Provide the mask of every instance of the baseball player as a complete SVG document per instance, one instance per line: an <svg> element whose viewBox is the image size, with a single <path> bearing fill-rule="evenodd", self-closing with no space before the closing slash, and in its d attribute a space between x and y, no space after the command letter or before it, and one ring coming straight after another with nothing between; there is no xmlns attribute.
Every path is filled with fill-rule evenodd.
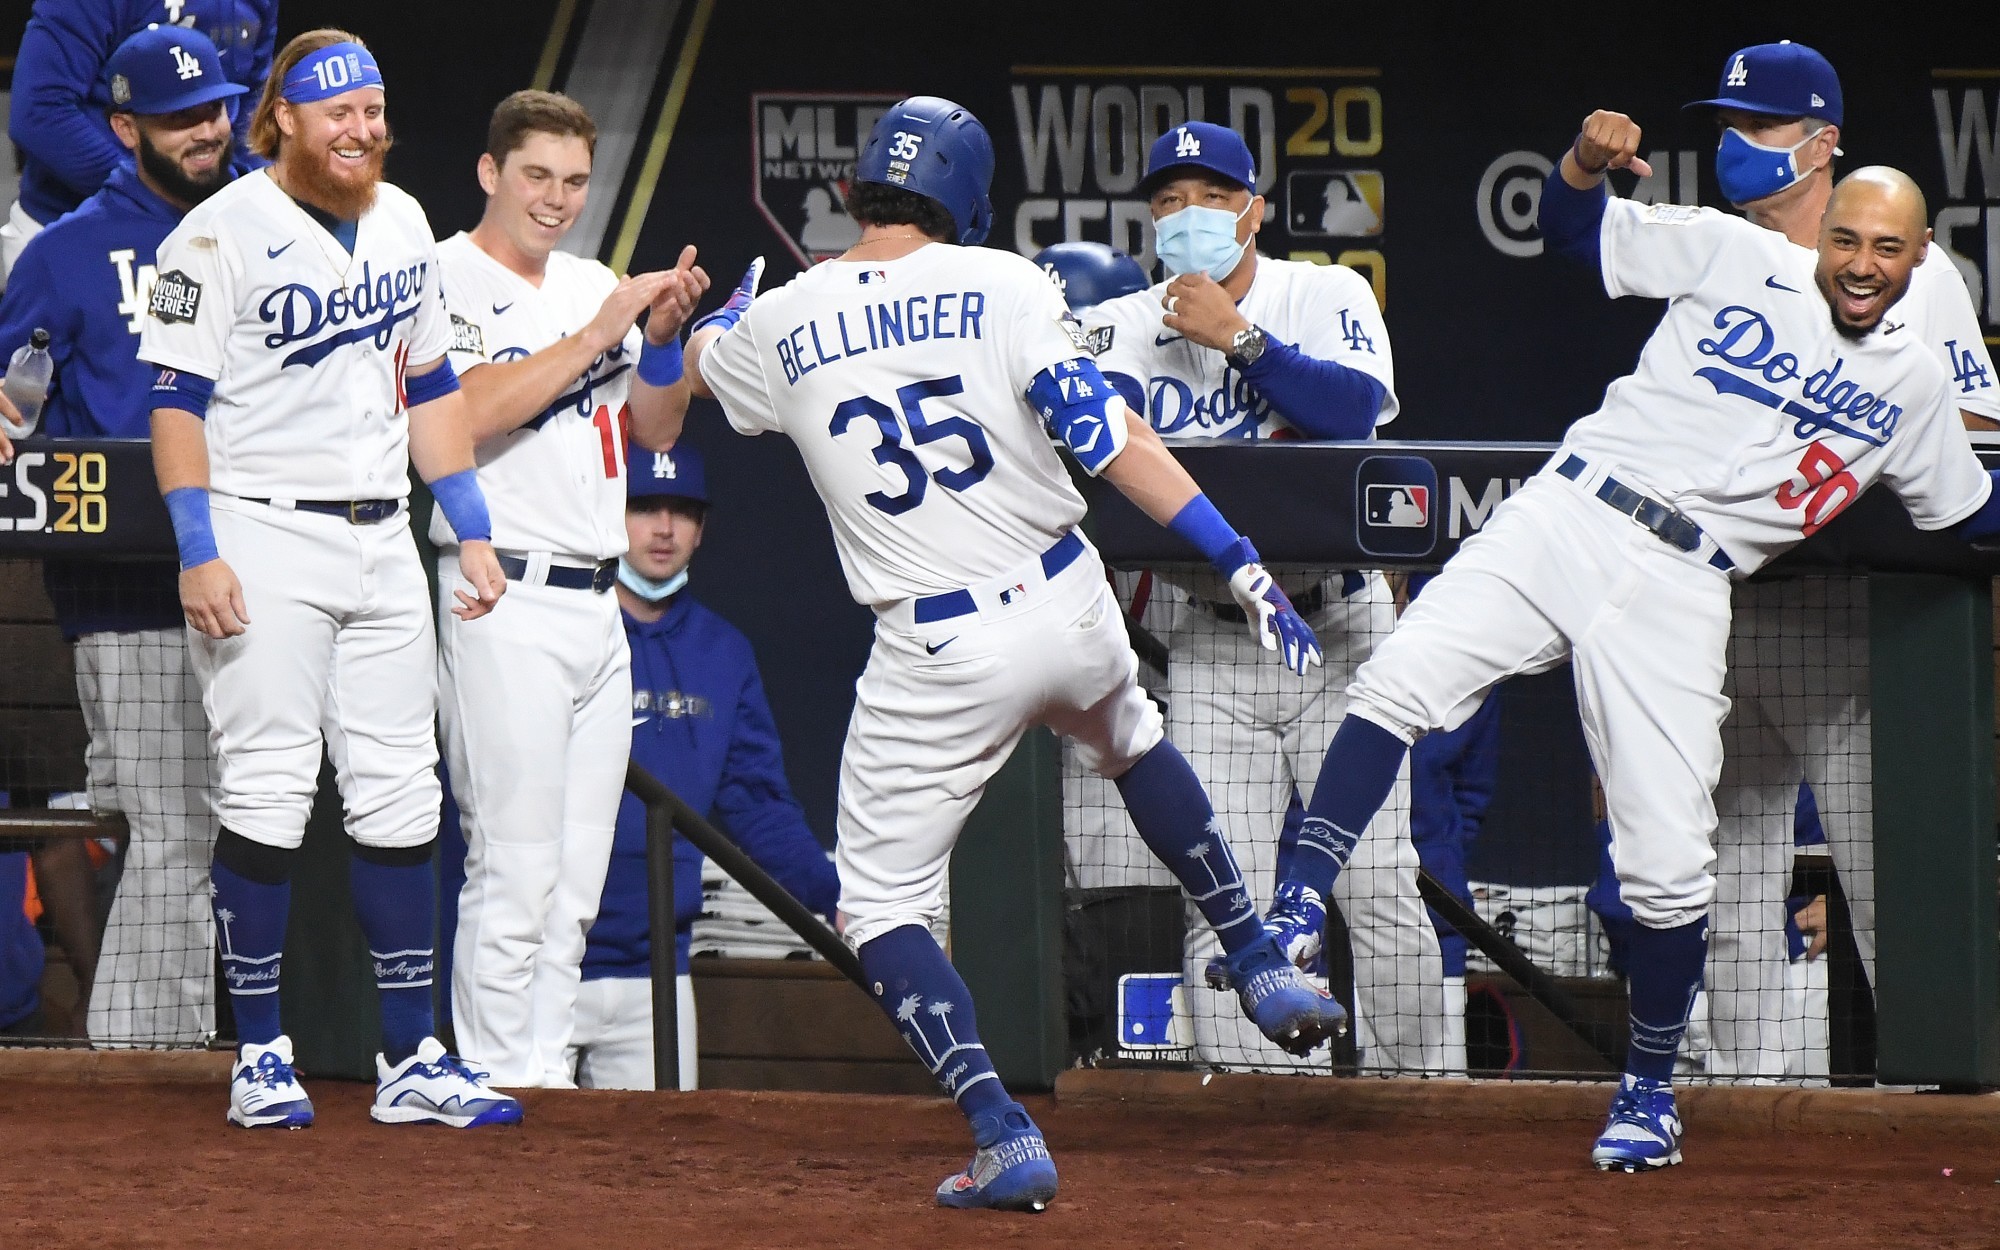
<svg viewBox="0 0 2000 1250"><path fill-rule="evenodd" d="M445 354L451 343L433 238L420 206L379 176L388 138L381 73L369 51L345 31L314 30L286 44L256 109L251 140L276 163L234 182L191 211L163 243L139 356L160 370L152 388L155 466L181 552L180 592L218 764L220 829L211 870L221 953L241 1043L232 1075L228 1120L243 1127L307 1126L313 1114L279 1021L278 994L292 871L315 789L323 740L336 770L352 847L352 894L378 979L383 1043L372 1117L383 1122L435 1121L459 1127L520 1121L520 1106L444 1050L432 1032L434 890L430 865L438 826L435 647L426 578L411 538L404 498L413 463L460 538L460 575L446 585L466 618L487 615L505 588L472 462L464 402Z"/></svg>
<svg viewBox="0 0 2000 1250"><path fill-rule="evenodd" d="M452 364L462 380L477 450L479 483L496 516L493 540L512 592L489 616L461 621L440 603L442 736L467 846L452 970L453 1022L460 1050L503 1087L571 1084L564 1064L585 940L603 888L631 740L629 653L611 586L627 539L624 522L627 430L648 448L669 441L687 406L678 331L706 284L688 248L678 269L621 279L601 263L556 250L586 203L597 129L585 109L563 95L524 90L504 99L493 114L477 177L487 197L480 223L437 246L452 323ZM441 513L431 523L444 579L461 554L450 519ZM634 322L651 308L645 332Z"/></svg>
<svg viewBox="0 0 2000 1250"><path fill-rule="evenodd" d="M0 289L29 239L96 192L129 158L126 147L106 118L124 103L116 98L107 62L127 38L147 29L200 32L224 66L220 78L259 91L269 73L276 42L278 0L36 0L22 35L12 79L8 133L21 155L18 197L0 230ZM248 152L249 112L231 107L239 169L262 163ZM183 65L192 65L197 49L189 44Z"/></svg>
<svg viewBox="0 0 2000 1250"><path fill-rule="evenodd" d="M1151 149L1140 191L1148 197L1168 283L1106 302L1090 315L1100 368L1166 441L1273 438L1366 439L1398 413L1389 340L1371 287L1351 269L1260 257L1254 246L1265 208L1250 151L1235 131L1191 121L1164 133ZM1283 586L1317 633L1329 641L1330 663L1304 682L1285 681L1255 662L1255 640L1244 635L1242 613L1217 577L1177 579L1187 601L1171 634L1169 736L1184 744L1233 842L1247 849L1246 880L1259 903L1272 901L1280 826L1295 788L1309 801L1313 777L1341 714L1351 672L1394 625L1393 597L1379 573L1289 578ZM1462 1015L1454 1032L1444 1010L1440 950L1417 893L1418 856L1409 839L1406 779L1378 831L1337 884L1353 948L1357 1054L1363 1069L1441 1072L1448 1052L1462 1051ZM1194 1010L1196 1050L1208 1062L1284 1066L1286 1058L1225 1012ZM1278 899L1272 913L1282 944L1302 965L1315 957L1324 938L1325 899L1302 894ZM1212 934L1191 924L1184 956L1192 996L1215 949Z"/></svg>
<svg viewBox="0 0 2000 1250"><path fill-rule="evenodd" d="M1312 887L1327 885L1342 859L1319 848L1354 844L1389 792L1411 740L1462 723L1498 679L1571 661L1586 739L1605 794L1620 894L1636 917L1629 949L1630 1037L1625 1072L1591 1159L1599 1169L1644 1170L1680 1162L1682 1134L1670 1077L1706 958L1714 788L1721 770L1731 579L1747 576L1834 516L1877 479L1888 482L1921 528L1977 534L2000 528L2000 502L1958 422L1946 375L1924 343L1893 331L1896 308L1926 247L1926 210L1916 185L1898 171L1871 167L1848 177L1832 195L1816 253L1715 210L1607 198L1602 180L1610 168L1649 169L1636 155L1641 130L1625 115L1596 111L1545 184L1539 222L1552 251L1597 263L1608 293L1670 301L1633 374L1612 384L1601 409L1575 423L1548 466L1507 501L1411 606L1349 687L1350 708L1324 764L1293 871Z"/></svg>
<svg viewBox="0 0 2000 1250"><path fill-rule="evenodd" d="M93 809L127 814L131 835L89 997L89 1034L97 1041L167 1045L204 1043L214 1032L213 922L209 902L208 862L213 850L213 771L199 689L189 663L173 563L45 560L44 579L64 635L72 642L80 703L90 735L88 758ZM245 90L227 80L215 48L200 31L165 27L140 31L122 43L105 67L112 96L111 130L138 159L115 170L101 191L28 242L0 310L0 362L8 359L39 328L49 330L56 371L43 413L43 432L53 437L144 438L149 431L153 369L137 360L139 338L154 277L156 249L185 213L231 180L233 141L226 105Z"/></svg>
<svg viewBox="0 0 2000 1250"><path fill-rule="evenodd" d="M1751 583L1739 589L1731 637L1733 713L1724 730L1727 748L1719 806L1717 890L1707 988L1711 1044L1705 1067L1712 1076L1776 1077L1789 1066L1782 1035L1788 955L1781 919L1791 876L1794 798L1803 779L1818 800L1828 845L1849 902L1856 943L1872 986L1875 949L1867 601L1860 581L1837 579ZM1753 222L1803 247L1813 247L1833 188L1833 167L1845 117L1841 83L1832 65L1811 47L1787 41L1741 48L1724 60L1716 95L1687 107L1713 112L1720 133L1715 168L1721 192ZM1937 354L1950 380L1954 403L1969 428L2000 420L2000 388L1965 281L1942 248L1928 250L1893 318ZM1811 658L1804 666L1784 661L1797 653Z"/></svg>
<svg viewBox="0 0 2000 1250"><path fill-rule="evenodd" d="M835 870L790 792L773 719L747 637L685 592L690 561L702 541L709 502L703 458L684 440L668 452L632 446L628 455L627 553L620 558L616 592L632 654L631 755L692 807L710 816L785 888L817 914L834 916L839 891ZM619 807L616 840L595 923L589 933L567 1062L578 1085L594 1088L655 1089L645 809L628 795ZM697 1029L688 960L692 925L702 907L702 854L682 838L674 839L680 1089L696 1088Z"/></svg>
<svg viewBox="0 0 2000 1250"><path fill-rule="evenodd" d="M859 158L846 208L864 232L856 246L752 304L761 262L688 344L695 393L715 395L739 432L782 431L794 440L828 511L852 594L878 612L878 626L844 747L836 856L845 929L877 999L970 1121L977 1151L970 1166L938 1187L940 1205L1040 1210L1055 1196L1056 1172L1038 1127L1004 1089L981 1043L968 991L933 938L952 844L985 784L1035 721L1076 739L1093 769L1116 780L1142 836L1175 871L1221 937L1229 980L1265 1034L1304 1054L1345 1023L1337 1003L1304 983L1264 928L1198 780L1163 734L1160 715L1134 682L1136 663L1095 553L1076 528L1085 510L1047 437L1060 436L1087 472L1101 474L1211 557L1266 640L1298 671L1318 658L1310 632L1242 540L1099 374L1053 284L1024 257L978 248L991 223L992 141L973 115L947 100L916 96L891 107L874 127Z"/></svg>

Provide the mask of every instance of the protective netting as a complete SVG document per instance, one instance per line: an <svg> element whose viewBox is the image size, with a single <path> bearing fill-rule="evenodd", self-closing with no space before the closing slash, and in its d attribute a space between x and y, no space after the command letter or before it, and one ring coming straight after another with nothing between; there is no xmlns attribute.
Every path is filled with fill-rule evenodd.
<svg viewBox="0 0 2000 1250"><path fill-rule="evenodd" d="M1425 738L1336 888L1319 973L1355 1017L1347 1043L1300 1062L1261 1040L1229 994L1209 989L1202 974L1215 942L1127 820L1115 789L1064 757L1068 903L1067 988L1074 1055L1083 1062L1169 1063L1240 1070L1435 1075L1610 1073L1623 1052L1625 940L1634 922L1619 897L1607 850L1609 838L1566 667L1504 683L1464 727ZM1866 579L1807 577L1737 587L1725 771L1716 795L1718 823L1710 964L1680 1065L1684 1079L1794 1081L1868 1077L1873 1071L1873 940ZM1167 709L1168 732L1203 780L1260 907L1267 906L1331 736L1343 715L1346 680L1390 628L1409 591L1404 577L1313 570L1282 579L1327 648L1327 665L1302 682L1257 646L1218 586L1145 572L1114 575L1145 653L1166 663L1141 679ZM1560 1000L1552 1012L1490 955L1497 942L1549 976ZM1471 906L1487 931L1461 934L1420 900L1420 889L1446 890Z"/></svg>

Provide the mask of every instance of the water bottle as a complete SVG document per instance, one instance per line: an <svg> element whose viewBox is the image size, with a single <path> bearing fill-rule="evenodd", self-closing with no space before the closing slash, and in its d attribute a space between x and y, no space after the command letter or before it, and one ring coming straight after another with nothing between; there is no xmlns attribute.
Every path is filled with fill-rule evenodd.
<svg viewBox="0 0 2000 1250"><path fill-rule="evenodd" d="M36 430L53 375L53 362L49 350L51 335L44 329L38 328L33 331L29 342L16 350L12 357L0 390L20 414L19 425L0 414L0 426L10 438L25 438Z"/></svg>

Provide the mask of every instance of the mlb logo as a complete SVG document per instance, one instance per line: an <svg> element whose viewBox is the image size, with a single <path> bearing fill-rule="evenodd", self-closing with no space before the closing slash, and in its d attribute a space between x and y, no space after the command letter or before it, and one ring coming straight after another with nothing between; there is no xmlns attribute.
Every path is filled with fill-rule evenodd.
<svg viewBox="0 0 2000 1250"><path fill-rule="evenodd" d="M868 285L886 283L888 278L887 272L879 269L862 271L858 276L858 282L862 285Z"/></svg>
<svg viewBox="0 0 2000 1250"><path fill-rule="evenodd" d="M1001 606L1009 606L1026 595L1026 589L1025 584L1017 584L1011 587L1001 590L998 597Z"/></svg>
<svg viewBox="0 0 2000 1250"><path fill-rule="evenodd" d="M1357 542L1364 552L1377 556L1418 557L1430 554L1436 543L1435 508L1438 492L1437 470L1426 458L1408 455L1383 455L1367 457L1358 467L1355 490Z"/></svg>
<svg viewBox="0 0 2000 1250"><path fill-rule="evenodd" d="M1357 238L1378 236L1383 233L1384 176L1377 170L1332 171L1316 170L1293 170L1286 179L1287 224L1291 234L1332 238Z"/></svg>
<svg viewBox="0 0 2000 1250"><path fill-rule="evenodd" d="M1181 975L1177 973L1131 973L1120 976L1117 985L1118 1013L1117 1027L1119 1052L1135 1057L1161 1057L1159 1052L1189 1048L1192 1043L1191 1030L1181 993Z"/></svg>
<svg viewBox="0 0 2000 1250"><path fill-rule="evenodd" d="M883 93L770 92L751 95L752 201L802 267L839 255L860 240L861 228L845 212L844 200L854 175L858 155L875 123L902 95ZM907 175L905 170L890 170L889 181L899 182Z"/></svg>
<svg viewBox="0 0 2000 1250"><path fill-rule="evenodd" d="M1430 491L1427 487L1408 484L1379 484L1366 487L1365 512L1368 525L1392 528L1423 528L1429 524Z"/></svg>

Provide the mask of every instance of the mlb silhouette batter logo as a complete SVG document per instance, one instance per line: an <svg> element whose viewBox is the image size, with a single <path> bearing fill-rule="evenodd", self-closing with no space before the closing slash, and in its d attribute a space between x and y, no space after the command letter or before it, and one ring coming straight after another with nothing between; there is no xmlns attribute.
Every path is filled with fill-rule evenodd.
<svg viewBox="0 0 2000 1250"><path fill-rule="evenodd" d="M1357 471L1355 496L1357 541L1362 550L1371 555L1412 557L1428 554L1436 544L1433 504L1437 497L1437 473L1435 467L1423 457L1404 455L1376 455L1363 460Z"/></svg>

